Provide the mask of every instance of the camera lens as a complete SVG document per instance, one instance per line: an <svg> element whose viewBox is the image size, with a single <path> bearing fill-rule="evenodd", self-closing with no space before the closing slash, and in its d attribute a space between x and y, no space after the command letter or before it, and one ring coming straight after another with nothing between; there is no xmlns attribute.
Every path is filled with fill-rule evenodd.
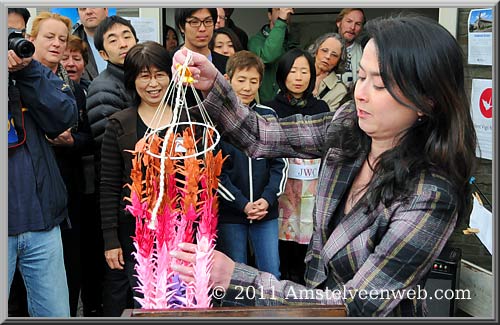
<svg viewBox="0 0 500 325"><path fill-rule="evenodd" d="M13 38L9 40L8 46L9 50L13 50L16 54L18 56L21 58L28 58L34 55L35 49L34 45L29 41L23 38Z"/></svg>

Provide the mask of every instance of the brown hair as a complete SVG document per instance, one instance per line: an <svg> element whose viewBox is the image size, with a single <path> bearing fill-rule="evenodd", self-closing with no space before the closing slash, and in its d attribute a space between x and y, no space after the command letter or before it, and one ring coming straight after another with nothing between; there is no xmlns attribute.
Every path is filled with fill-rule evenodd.
<svg viewBox="0 0 500 325"><path fill-rule="evenodd" d="M86 43L82 39L75 35L70 35L68 39L67 48L65 48L71 51L75 51L80 52L84 61L85 65L87 65L89 60L88 47Z"/></svg>
<svg viewBox="0 0 500 325"><path fill-rule="evenodd" d="M263 62L258 56L251 52L246 50L241 51L237 52L228 59L226 66L226 72L230 80L231 80L237 69L246 70L251 68L255 68L259 74L260 78L260 81L262 81L264 73L264 69L265 67Z"/></svg>
<svg viewBox="0 0 500 325"><path fill-rule="evenodd" d="M344 17L344 16L353 11L360 11L363 15L363 20L362 24L364 25L366 22L366 17L363 9L361 8L343 8L337 16L336 21L336 23L340 22Z"/></svg>

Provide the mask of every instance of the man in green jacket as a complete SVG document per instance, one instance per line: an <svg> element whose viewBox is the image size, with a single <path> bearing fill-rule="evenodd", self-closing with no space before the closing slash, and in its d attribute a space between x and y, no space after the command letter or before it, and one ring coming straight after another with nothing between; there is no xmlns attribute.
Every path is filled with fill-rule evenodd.
<svg viewBox="0 0 500 325"><path fill-rule="evenodd" d="M248 44L248 49L262 59L265 64L265 71L261 86L259 90L259 98L261 103L272 100L276 94L279 88L276 82L276 77L277 63L280 57L291 48L298 47L298 36L288 32L288 26L290 22L290 15L294 13L294 8L269 8L268 11L269 24L264 25L258 33L250 38Z"/></svg>

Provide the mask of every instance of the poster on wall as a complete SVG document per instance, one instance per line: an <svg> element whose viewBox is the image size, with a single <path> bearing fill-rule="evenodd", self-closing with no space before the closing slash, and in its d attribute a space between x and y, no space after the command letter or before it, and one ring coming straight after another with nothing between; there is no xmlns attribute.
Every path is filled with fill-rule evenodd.
<svg viewBox="0 0 500 325"><path fill-rule="evenodd" d="M493 19L492 8L488 9L475 9L470 11L468 22L468 63L475 65L492 65L492 35Z"/></svg>
<svg viewBox="0 0 500 325"><path fill-rule="evenodd" d="M492 160L493 153L492 152L493 135L492 124L493 111L492 92L492 79L472 79L471 110L474 126L477 134L478 142L478 147L476 150L476 156L485 159Z"/></svg>
<svg viewBox="0 0 500 325"><path fill-rule="evenodd" d="M139 42L150 41L160 42L158 35L159 35L158 26L155 19L151 18L129 17L123 17L130 21L136 32L137 37Z"/></svg>

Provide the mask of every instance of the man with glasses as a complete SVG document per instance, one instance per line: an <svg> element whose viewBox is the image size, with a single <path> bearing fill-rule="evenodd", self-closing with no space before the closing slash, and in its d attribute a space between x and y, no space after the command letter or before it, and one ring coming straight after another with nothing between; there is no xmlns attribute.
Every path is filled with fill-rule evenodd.
<svg viewBox="0 0 500 325"><path fill-rule="evenodd" d="M218 17L216 8L177 8L175 11L175 21L176 25L183 35L185 42L183 46L192 51L205 55L215 66L224 75L228 57L211 51L209 48L209 43L212 38L215 25L217 21Z"/></svg>
<svg viewBox="0 0 500 325"><path fill-rule="evenodd" d="M214 52L209 49L209 43L213 37L213 33L218 17L216 8L177 8L175 11L175 24L182 33L185 43L180 48L184 47L190 50L201 54L207 57L222 74L225 74L226 63L229 57ZM186 102L188 106L193 106L197 104L196 99L190 87L186 94ZM198 97L203 98L201 91L197 90Z"/></svg>
<svg viewBox="0 0 500 325"><path fill-rule="evenodd" d="M226 26L226 22L227 18L225 14L225 9L223 8L217 8L216 7L218 16L217 19L215 26L216 29L221 28Z"/></svg>

